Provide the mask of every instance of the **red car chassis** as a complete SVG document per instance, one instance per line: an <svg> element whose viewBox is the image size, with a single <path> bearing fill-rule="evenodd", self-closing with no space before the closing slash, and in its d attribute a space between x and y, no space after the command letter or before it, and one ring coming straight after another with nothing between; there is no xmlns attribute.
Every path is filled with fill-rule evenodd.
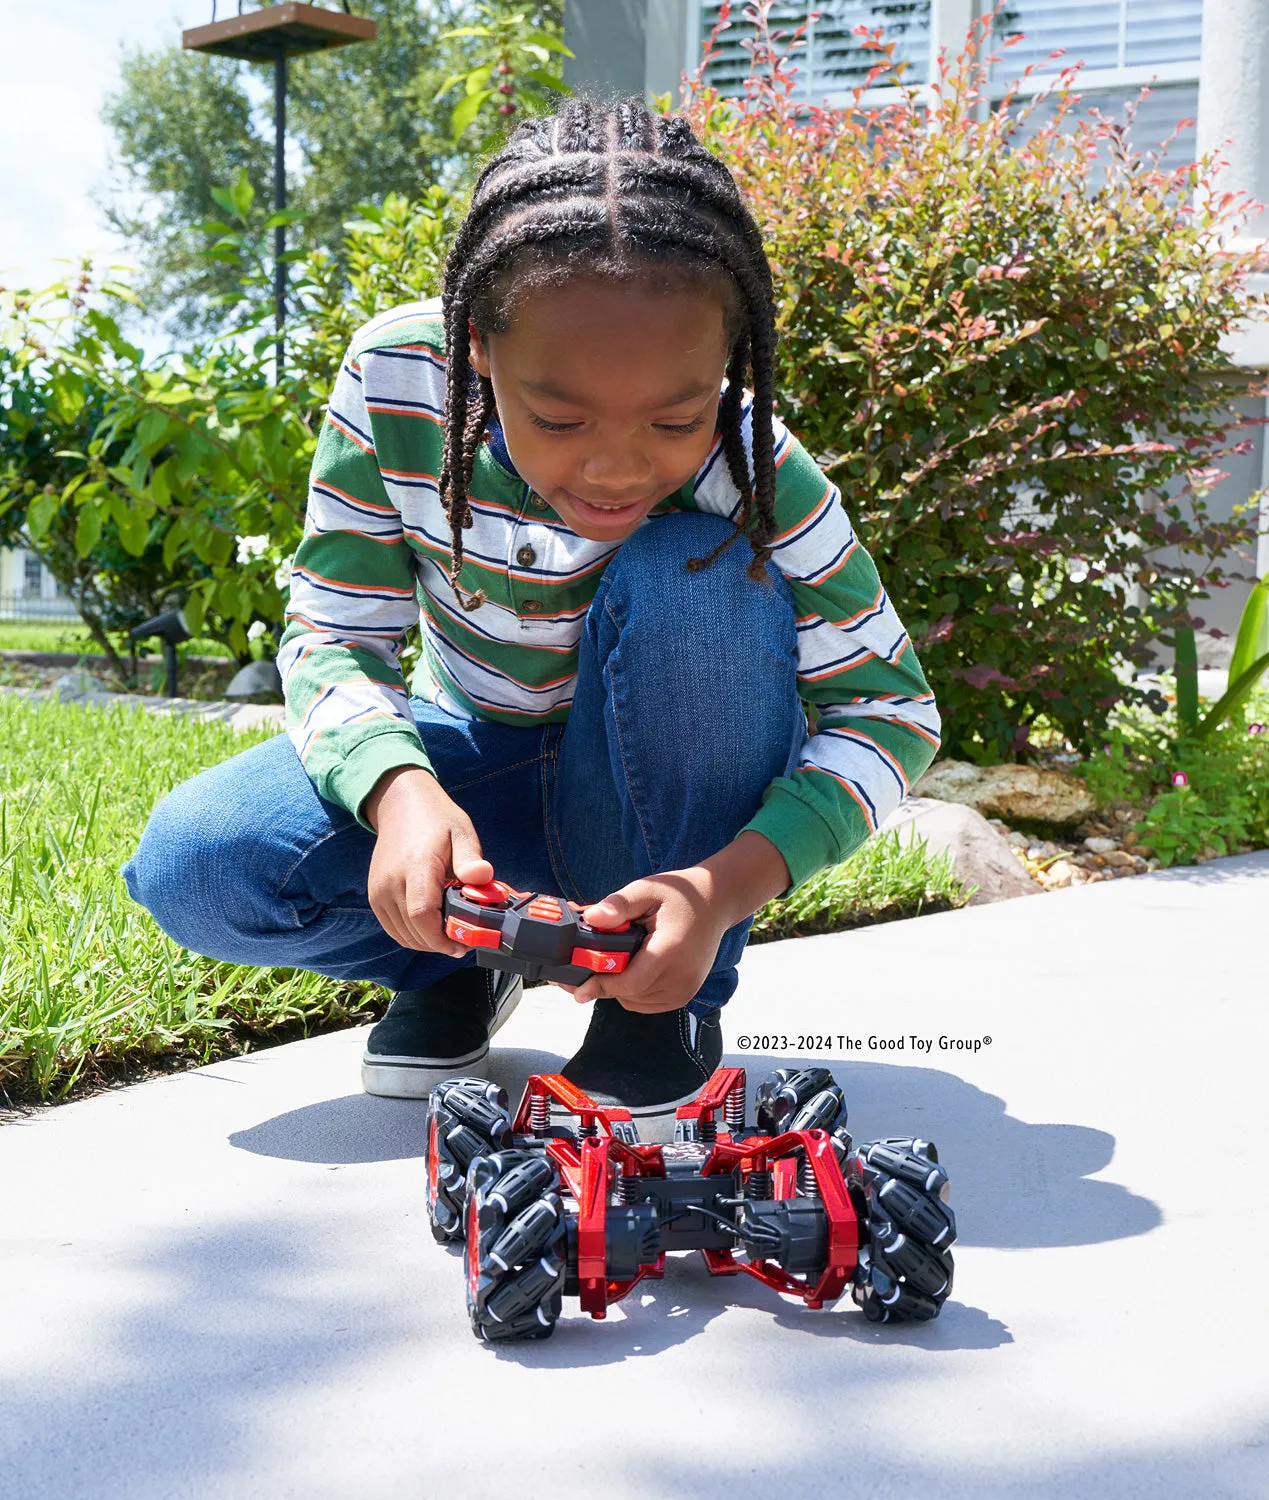
<svg viewBox="0 0 1269 1500"><path fill-rule="evenodd" d="M597 1320L643 1280L662 1276L667 1252L699 1250L711 1275L745 1274L816 1309L836 1302L849 1286L868 1317L881 1321L935 1317L951 1288L954 1219L947 1205L947 1177L928 1141L884 1140L855 1148L846 1130L843 1093L825 1068L783 1069L758 1089L758 1130L745 1129L746 1077L743 1068L720 1068L693 1101L678 1108L674 1143L641 1143L628 1110L598 1105L560 1074L531 1076L513 1118L499 1087L479 1079L452 1079L432 1090L428 1124L428 1212L437 1241L466 1240L467 1301L475 1333L486 1339L545 1336L553 1327L564 1295L577 1295L581 1309Z"/></svg>

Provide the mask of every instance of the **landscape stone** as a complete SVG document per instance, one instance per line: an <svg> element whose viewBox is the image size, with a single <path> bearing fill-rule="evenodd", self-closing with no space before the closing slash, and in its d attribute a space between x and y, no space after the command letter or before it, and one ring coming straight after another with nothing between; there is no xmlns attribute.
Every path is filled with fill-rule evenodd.
<svg viewBox="0 0 1269 1500"><path fill-rule="evenodd" d="M924 838L931 852L948 850L957 879L976 888L969 905L983 905L1024 895L1041 894L1041 888L1025 870L1010 844L978 811L960 804L916 796L907 798L883 823L879 832L898 831L902 843Z"/></svg>
<svg viewBox="0 0 1269 1500"><path fill-rule="evenodd" d="M1131 854L1121 849L1113 849L1103 852L1102 857L1106 864L1114 867L1132 869L1136 867L1136 862Z"/></svg>
<svg viewBox="0 0 1269 1500"><path fill-rule="evenodd" d="M80 670L66 673L54 680L50 688L50 693L64 702L80 701L90 697L105 694L113 695L111 686L100 678L88 672Z"/></svg>
<svg viewBox="0 0 1269 1500"><path fill-rule="evenodd" d="M985 815L992 814L1008 820L1019 819L1071 827L1084 821L1095 810L1095 800L1084 781L1065 772L1022 765L976 766L970 763L950 759L938 761L913 788L914 795L968 806Z"/></svg>
<svg viewBox="0 0 1269 1500"><path fill-rule="evenodd" d="M233 702L246 703L277 703L283 700L282 680L275 662L269 661L255 661L242 668L233 678L225 690L225 698Z"/></svg>
<svg viewBox="0 0 1269 1500"><path fill-rule="evenodd" d="M1038 879L1045 889L1056 889L1075 883L1082 883L1085 873L1079 867L1068 860L1059 859L1055 861L1039 874Z"/></svg>

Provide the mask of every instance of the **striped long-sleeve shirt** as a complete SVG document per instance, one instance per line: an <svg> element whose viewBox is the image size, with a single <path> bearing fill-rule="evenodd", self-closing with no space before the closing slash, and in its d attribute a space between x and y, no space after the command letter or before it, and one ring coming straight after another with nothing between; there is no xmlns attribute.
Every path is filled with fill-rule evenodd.
<svg viewBox="0 0 1269 1500"><path fill-rule="evenodd" d="M399 766L431 767L410 713L399 657L411 627L421 624L423 650L411 689L455 714L528 727L566 720L574 691L580 635L602 571L620 543L582 539L485 444L477 452L470 493L474 527L464 533L463 589L487 594L480 609L465 614L448 583L449 527L438 497L445 401L445 347L438 303L420 303L386 313L361 329L341 367L314 459L303 538L293 560L290 602L279 661L285 689L288 731L319 794L363 820L362 803L384 772ZM799 693L818 715L793 774L773 780L750 824L779 848L795 885L862 845L934 757L940 720L914 650L832 484L784 425L773 418L777 466L775 562L788 581L796 608ZM734 519L741 501L717 439L695 477L650 513L697 510ZM752 410L746 397L743 434L750 447Z"/></svg>

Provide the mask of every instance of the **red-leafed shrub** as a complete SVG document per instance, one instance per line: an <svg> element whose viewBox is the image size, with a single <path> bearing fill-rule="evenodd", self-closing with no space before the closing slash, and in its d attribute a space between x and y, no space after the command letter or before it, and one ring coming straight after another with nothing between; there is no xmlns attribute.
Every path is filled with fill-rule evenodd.
<svg viewBox="0 0 1269 1500"><path fill-rule="evenodd" d="M879 59L869 83L898 82L898 103L876 107L814 108L792 98L797 33L786 43L766 29L769 3L747 7L753 63L744 98L725 99L695 79L686 108L708 145L728 163L763 227L776 275L781 340L776 381L783 415L837 484L913 635L945 715L947 753L992 761L1023 753L1041 715L1083 750L1099 740L1116 702L1141 695L1123 680L1223 577L1218 559L1247 535L1247 517L1216 526L1203 499L1229 452L1233 371L1220 340L1260 302L1246 290L1251 256L1220 251L1245 200L1211 193L1212 159L1171 169L1127 146L1124 124L1074 110L1078 96L1058 91L1052 119L1033 131L1013 94L992 110L986 104L988 17L955 65L942 64L929 108L899 77L881 33L858 33Z"/></svg>

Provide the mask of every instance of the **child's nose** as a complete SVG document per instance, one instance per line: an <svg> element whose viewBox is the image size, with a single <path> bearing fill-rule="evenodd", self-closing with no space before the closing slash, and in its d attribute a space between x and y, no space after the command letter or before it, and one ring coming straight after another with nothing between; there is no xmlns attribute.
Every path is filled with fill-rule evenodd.
<svg viewBox="0 0 1269 1500"><path fill-rule="evenodd" d="M591 452L583 463L582 478L590 489L615 496L629 495L646 485L655 475L650 455L634 444L620 445L607 445Z"/></svg>

